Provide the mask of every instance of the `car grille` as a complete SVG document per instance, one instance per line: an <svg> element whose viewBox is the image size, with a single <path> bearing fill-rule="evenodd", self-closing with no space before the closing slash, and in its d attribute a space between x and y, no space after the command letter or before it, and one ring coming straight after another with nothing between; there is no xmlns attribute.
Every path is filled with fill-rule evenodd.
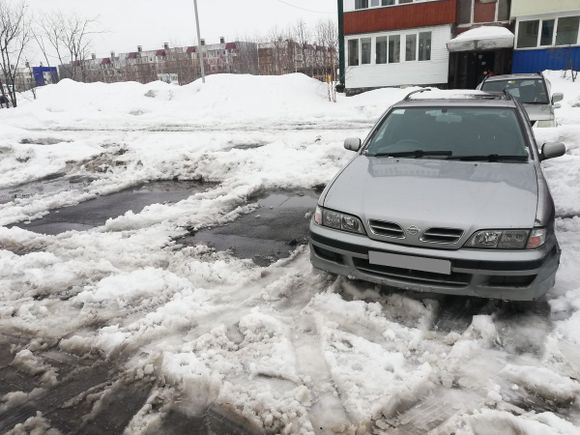
<svg viewBox="0 0 580 435"><path fill-rule="evenodd" d="M406 238L403 229L397 224L391 222L387 222L376 220L370 220L369 224L372 231L375 235L400 239Z"/></svg>
<svg viewBox="0 0 580 435"><path fill-rule="evenodd" d="M463 230L458 229L442 228L431 228L422 234L421 241L429 243L450 244L454 244L458 242L461 238L463 234Z"/></svg>
<svg viewBox="0 0 580 435"><path fill-rule="evenodd" d="M454 273L447 275L418 271L371 264L366 259L353 258L354 265L360 271L377 276L414 284L428 284L460 288L468 286L471 281L472 275L463 273Z"/></svg>

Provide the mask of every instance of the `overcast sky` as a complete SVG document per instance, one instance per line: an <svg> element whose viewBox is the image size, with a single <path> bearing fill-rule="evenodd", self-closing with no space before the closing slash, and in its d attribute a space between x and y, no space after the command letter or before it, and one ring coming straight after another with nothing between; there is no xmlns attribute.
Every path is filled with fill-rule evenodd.
<svg viewBox="0 0 580 435"><path fill-rule="evenodd" d="M166 41L173 45L193 45L195 38L193 0L27 0L36 16L55 10L99 18L99 27L106 32L95 36L93 50L99 57L108 56L111 50L118 52L135 51L138 44L143 46L145 50L159 48ZM336 19L336 0L198 0L202 34L208 44L218 42L221 35L225 36L227 40L265 34L274 27L284 28L300 19L310 24L314 24L321 19Z"/></svg>

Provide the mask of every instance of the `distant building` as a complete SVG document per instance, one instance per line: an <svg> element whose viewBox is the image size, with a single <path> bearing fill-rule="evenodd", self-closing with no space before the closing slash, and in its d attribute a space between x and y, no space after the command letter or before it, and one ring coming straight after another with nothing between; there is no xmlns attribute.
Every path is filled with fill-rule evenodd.
<svg viewBox="0 0 580 435"><path fill-rule="evenodd" d="M15 77L14 85L17 92L22 92L27 91L35 87L35 81L31 69L27 67L22 67L17 69Z"/></svg>
<svg viewBox="0 0 580 435"><path fill-rule="evenodd" d="M218 44L206 45L202 39L202 44L205 73L208 75L222 73L275 75L300 72L322 80L336 69L337 62L335 50L311 44L302 45L290 40L282 40L264 44L241 41L226 42L222 37ZM184 85L200 78L200 70L197 46L181 47L171 47L166 43L163 48L146 51L140 46L133 52L117 54L113 52L107 58L97 58L95 54L89 59L82 62L74 62L60 67L60 77L86 82L105 82L134 81L145 83L157 80Z"/></svg>
<svg viewBox="0 0 580 435"><path fill-rule="evenodd" d="M259 44L258 49L259 73L262 75L276 75L292 73L302 73L320 80L324 80L327 75L334 75L337 64L337 55L336 51L329 48L314 44L300 44L290 39Z"/></svg>
<svg viewBox="0 0 580 435"><path fill-rule="evenodd" d="M113 51L110 56L105 58L98 58L94 55L88 60L81 62L74 62L60 67L61 77L87 82L107 82L134 81L145 83L157 80L167 81L183 85L191 82L200 77L200 68L197 53L197 47L171 47L166 43L161 49L144 51L140 45L135 52L117 54ZM226 73L245 73L258 74L257 43L238 41L226 43L223 37L219 44L203 45L205 74Z"/></svg>
<svg viewBox="0 0 580 435"><path fill-rule="evenodd" d="M580 40L579 36L580 16L580 0L512 0L511 17L515 20L516 38L516 44L513 59L513 72L522 73L542 71L546 69L571 69L580 70Z"/></svg>

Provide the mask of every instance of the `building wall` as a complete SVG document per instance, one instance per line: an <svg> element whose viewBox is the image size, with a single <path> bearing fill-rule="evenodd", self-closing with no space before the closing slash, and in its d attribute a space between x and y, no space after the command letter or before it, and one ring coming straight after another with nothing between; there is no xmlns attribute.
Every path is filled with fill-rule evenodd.
<svg viewBox="0 0 580 435"><path fill-rule="evenodd" d="M445 25L395 32L379 32L370 34L350 35L346 38L346 56L348 60L348 41L359 37L372 38L371 64L355 66L346 66L346 89L354 89L411 85L447 84L449 68L449 53L445 44L451 39L451 25ZM401 38L401 63L376 64L376 37L394 34L403 34L413 33L420 31L432 31L431 50L431 61L404 61L405 49L404 38Z"/></svg>
<svg viewBox="0 0 580 435"><path fill-rule="evenodd" d="M452 24L456 22L456 0L430 0L401 5L378 7L354 11L354 0L352 4L351 12L345 12L344 17L344 29L345 35L350 35L411 28Z"/></svg>
<svg viewBox="0 0 580 435"><path fill-rule="evenodd" d="M580 10L580 0L512 0L511 17L513 18L531 15L537 15Z"/></svg>
<svg viewBox="0 0 580 435"><path fill-rule="evenodd" d="M516 50L513 55L513 73L533 73L546 70L546 69L559 70L572 68L576 70L580 70L580 47L564 47L560 48L539 49L529 50Z"/></svg>
<svg viewBox="0 0 580 435"><path fill-rule="evenodd" d="M457 20L456 24L461 28L470 27L484 23L496 23L509 24L510 0L499 0L490 3L482 2L482 0L457 0Z"/></svg>

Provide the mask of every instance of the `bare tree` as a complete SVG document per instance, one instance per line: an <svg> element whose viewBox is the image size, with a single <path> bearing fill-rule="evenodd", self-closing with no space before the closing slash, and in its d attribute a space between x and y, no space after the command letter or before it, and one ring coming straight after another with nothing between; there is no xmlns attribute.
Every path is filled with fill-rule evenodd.
<svg viewBox="0 0 580 435"><path fill-rule="evenodd" d="M323 48L323 67L325 75L330 74L335 81L336 77L336 70L338 42L338 31L336 23L332 20L321 20L316 26L316 41L319 46Z"/></svg>
<svg viewBox="0 0 580 435"><path fill-rule="evenodd" d="M56 56L60 65L62 65L63 75L74 80L83 81L86 79L86 67L87 61L90 57L91 36L99 32L93 28L98 21L94 18L85 18L74 15L66 16L61 13L54 14L45 16L40 22L40 26L42 30L42 41L46 40L44 55L48 58L46 47L50 47Z"/></svg>
<svg viewBox="0 0 580 435"><path fill-rule="evenodd" d="M12 107L17 107L16 83L18 71L22 58L23 53L31 38L30 25L27 12L27 5L24 1L14 2L7 0L0 0L0 66L2 74L2 80L0 80L0 87L3 97L9 99ZM7 90L3 89L6 84ZM6 97L6 91L9 95Z"/></svg>
<svg viewBox="0 0 580 435"><path fill-rule="evenodd" d="M307 45L309 45L311 39L310 30L304 21L300 18L294 26L292 30L292 37L288 39L294 39L298 45L297 48L299 52L297 57L297 61L301 66L300 70L306 73L312 65L311 66L307 54Z"/></svg>

